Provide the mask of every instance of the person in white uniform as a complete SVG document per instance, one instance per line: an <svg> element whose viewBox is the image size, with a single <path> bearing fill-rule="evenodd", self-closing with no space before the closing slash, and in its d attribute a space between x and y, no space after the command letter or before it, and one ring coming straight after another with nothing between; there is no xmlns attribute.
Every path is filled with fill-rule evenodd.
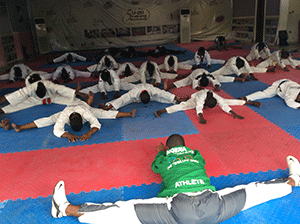
<svg viewBox="0 0 300 224"><path fill-rule="evenodd" d="M171 88L179 88L184 87L192 84L192 88L195 89L200 90L207 86L209 86L208 85L210 81L215 88L214 91L220 91L221 83L222 82L230 82L239 81L243 82L245 78L235 77L225 76L219 75L215 76L211 74L206 70L201 68L202 69L197 69L192 72L189 76L185 78L172 83L172 84L168 85L168 80L164 80L164 90L167 90Z"/></svg>
<svg viewBox="0 0 300 224"><path fill-rule="evenodd" d="M248 101L252 101L260 99L271 98L277 96L281 97L285 101L286 105L294 109L299 109L300 107L300 85L297 83L288 79L282 79L274 82L271 86L264 90L253 93L244 97L240 97L240 99L243 99Z"/></svg>
<svg viewBox="0 0 300 224"><path fill-rule="evenodd" d="M250 53L246 56L246 60L249 61L261 59L262 60L268 59L270 56L271 55L269 47L265 43L261 42L259 42L257 43L251 47Z"/></svg>
<svg viewBox="0 0 300 224"><path fill-rule="evenodd" d="M164 60L164 63L160 65L159 64L159 69L161 70L165 69L167 73L173 73L177 74L177 70L180 69L189 70L193 67L191 65L183 63L184 62L178 62L178 57L174 55L167 55Z"/></svg>
<svg viewBox="0 0 300 224"><path fill-rule="evenodd" d="M99 63L88 67L87 70L91 72L99 72L105 70L103 69L112 70L117 70L119 67L119 65L114 58L110 55L105 55L100 59Z"/></svg>
<svg viewBox="0 0 300 224"><path fill-rule="evenodd" d="M228 75L233 74L243 77L245 81L248 74L254 81L258 80L254 75L253 73L255 72L260 73L265 72L268 70L266 68L262 68L250 67L249 62L248 64L247 60L242 57L238 56L234 56L229 59L222 68L211 73L211 74L215 76L222 75Z"/></svg>
<svg viewBox="0 0 300 224"><path fill-rule="evenodd" d="M119 90L123 90L127 91L133 89L135 85L131 83L123 82L121 82L119 77L117 76L115 71L113 70L108 70L104 69L101 73L98 84L86 88L79 91L82 93L88 94L90 90L92 93L96 93L101 92L102 96L102 100L104 100L108 99L107 94L107 92L115 91L115 95L112 97L117 98L119 97ZM77 89L78 91L81 87L81 86L80 84Z"/></svg>
<svg viewBox="0 0 300 224"><path fill-rule="evenodd" d="M22 63L20 63L15 65L9 70L11 71L7 74L4 74L0 76L0 80L9 80L9 83L12 83L16 81L17 80L23 80L32 72L33 72L31 68L26 65Z"/></svg>
<svg viewBox="0 0 300 224"><path fill-rule="evenodd" d="M53 74L52 78L54 82L54 83L58 84L61 83L57 80L60 78L66 83L67 82L74 80L75 77L89 77L91 76L91 72L87 71L81 71L73 69L70 65L65 64L58 67Z"/></svg>
<svg viewBox="0 0 300 224"><path fill-rule="evenodd" d="M289 69L285 66L290 65L295 69L300 69L299 64L300 66L300 61L293 59L289 52L283 49L282 50L274 51L269 58L262 62L255 67L260 68L266 68L270 66L272 67L268 69L267 72L275 72L276 70L277 65L278 65L285 71L289 71Z"/></svg>
<svg viewBox="0 0 300 224"><path fill-rule="evenodd" d="M35 71L31 73L25 78L25 86L27 86L37 81L43 80L47 80L52 78L52 74L50 73L49 73L42 71Z"/></svg>
<svg viewBox="0 0 300 224"><path fill-rule="evenodd" d="M122 95L121 97L112 101L106 103L106 105L99 104L99 107L105 109L105 110L116 109L116 110L122 107L132 103L139 103L141 102L145 104L149 103L151 101L156 101L162 103L172 103L174 104L185 100L187 99L182 99L171 93L160 89L150 84L137 84L136 86L127 93Z"/></svg>
<svg viewBox="0 0 300 224"><path fill-rule="evenodd" d="M51 81L45 80L40 80L29 85L14 92L5 95L0 97L0 105L7 101L9 102L9 105L0 108L0 113L6 113L6 114L29 108L38 105L49 104L54 103L58 104L67 105L74 103L73 101L79 101L79 99L74 97L77 95L82 97L87 98L87 95L80 93L74 89L69 88L65 86L52 83Z"/></svg>
<svg viewBox="0 0 300 224"><path fill-rule="evenodd" d="M40 128L52 125L54 125L53 133L56 137L67 138L70 142L74 142L78 140L84 141L88 139L101 128L101 124L99 123L98 119L114 119L124 117L136 117L136 111L135 109L130 112L108 111L96 108L91 107L93 100L94 94L90 92L88 97L87 103L83 101L78 101L72 105L68 105L63 111L56 113L48 117L38 119L34 121L27 124L21 125L17 125L12 122L12 126L16 132L21 132L19 131L35 128ZM77 131L77 132L81 130L83 125L86 121L90 123L90 130L86 133L81 136L76 135L65 131L65 126L66 124L71 126L72 130Z"/></svg>
<svg viewBox="0 0 300 224"><path fill-rule="evenodd" d="M182 111L196 108L197 115L199 116L200 120L199 122L202 124L206 124L207 120L204 119L203 114L203 108L205 107L212 108L216 106L217 105L219 105L223 111L227 113L232 114L234 118L243 119L245 118L235 113L229 106L240 105L244 105L246 104L255 106L259 107L261 106L260 102L255 102L237 99L225 99L221 97L215 93L209 90L205 89L202 90L197 92L191 95L191 98L185 102L181 102L180 104L174 105L161 110L156 111L155 113L157 117L160 117L162 113L169 113L167 114L173 113L178 111Z"/></svg>
<svg viewBox="0 0 300 224"><path fill-rule="evenodd" d="M133 64L131 62L128 62L121 64L119 68L116 72L116 74L118 77L123 76L125 77L121 78L121 82L126 82L130 83L135 82L139 82L146 81L142 79L142 76L139 69Z"/></svg>
<svg viewBox="0 0 300 224"><path fill-rule="evenodd" d="M191 70L192 69L202 68L202 65L205 64L208 69L211 68L211 64L224 64L225 62L225 60L217 59L212 59L209 53L205 49L204 47L200 47L196 53L195 52L194 59L192 59L181 63L183 63L188 64L192 66Z"/></svg>
<svg viewBox="0 0 300 224"><path fill-rule="evenodd" d="M68 52L70 53L66 53L57 58L53 59L52 63L67 62L67 63L70 62L83 61L87 61L87 58L85 57L72 52Z"/></svg>
<svg viewBox="0 0 300 224"><path fill-rule="evenodd" d="M184 138L177 134L173 134L167 139L166 146L161 143L157 148L158 153L151 167L154 172L160 174L163 180L163 184L161 190L156 197L147 199L134 199L126 201L119 201L112 203L108 202L101 204L87 202L81 205L70 204L66 196L65 184L63 180L59 181L55 186L53 192L51 210L51 214L53 218L61 218L65 216L72 216L77 217L79 222L96 224L105 223L115 224L124 223L136 224L143 223L220 223L236 215L240 212L274 199L283 197L290 194L295 186L299 186L300 172L300 162L293 156L287 156L286 160L289 170L289 176L264 182L253 182L246 185L239 185L222 189L216 191L214 187L210 184L210 179L206 173L205 166L206 162L198 150L192 150L186 146ZM178 160L173 158L180 158L183 163L178 163ZM167 197L163 195L166 192L170 192ZM182 182L191 184L189 185L185 184L179 185ZM186 168L178 172L180 167ZM178 181L180 178L188 181ZM172 169L167 169L168 165ZM178 187L174 190L174 185Z"/></svg>

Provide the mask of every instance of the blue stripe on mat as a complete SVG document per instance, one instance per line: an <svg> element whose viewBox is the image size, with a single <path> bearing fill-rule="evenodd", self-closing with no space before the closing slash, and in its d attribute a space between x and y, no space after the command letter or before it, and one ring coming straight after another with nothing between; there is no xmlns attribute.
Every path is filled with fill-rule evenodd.
<svg viewBox="0 0 300 224"><path fill-rule="evenodd" d="M262 108L252 107L250 108L271 122L283 129L291 135L300 140L300 136L299 132L300 126L299 111L291 108L286 105L283 99L278 96L272 98L259 100L262 104ZM223 83L221 88L226 92L236 98L250 94L257 91L261 91L270 86L259 81L250 81L252 82L238 83L240 82L228 83Z"/></svg>
<svg viewBox="0 0 300 224"><path fill-rule="evenodd" d="M53 135L53 126L37 129L26 130L18 133L12 129L7 131L2 128L0 130L1 136L0 153L10 153L34 150L43 149L49 149L82 145L87 145L111 142L127 140L146 139L155 138L163 136L168 136L174 133L191 134L199 133L195 127L184 112L175 113L171 115L167 115L162 118L157 118L154 113L157 110L170 106L170 104L163 104L156 102L151 102L147 105L141 104L131 104L119 109L120 111L129 112L133 109L137 108L137 114L136 118L120 118L111 120L103 119L99 120L102 126L100 130L96 133L87 141L79 141L71 143L65 138L59 138ZM17 124L25 124L42 117L49 116L64 109L66 106L52 104L50 105L41 105L37 106L13 113L4 116ZM101 93L96 93L93 106L96 107L101 101ZM80 136L89 130L89 125L87 122L81 131L75 134ZM113 99L114 92L108 94L109 101ZM74 133L67 124L65 130ZM75 88L76 83L71 83L67 85ZM121 90L121 94L125 93Z"/></svg>
<svg viewBox="0 0 300 224"><path fill-rule="evenodd" d="M300 188L296 186L291 194L285 197L267 202L242 212L230 219L224 222L228 224L235 223L245 223L249 224L256 223L298 223L300 211ZM15 224L20 223L40 224L41 223L79 223L76 217L65 217L58 219L53 219L50 212L52 196L44 198L40 197L35 199L18 200L14 201L10 200L0 203L0 223L11 223ZM77 205L87 202L103 203L106 202L114 202L120 200L126 200L140 198L148 198L155 197L160 189L161 184L154 183L150 185L133 186L127 187L113 188L109 190L93 191L87 193L83 192L77 194L71 193L67 195L68 200L73 204ZM288 169L282 170L263 172L236 175L234 174L226 176L216 177L211 177L211 183L217 186L217 189L222 189L226 187L231 187L240 184L246 184L255 181L263 181L288 176Z"/></svg>

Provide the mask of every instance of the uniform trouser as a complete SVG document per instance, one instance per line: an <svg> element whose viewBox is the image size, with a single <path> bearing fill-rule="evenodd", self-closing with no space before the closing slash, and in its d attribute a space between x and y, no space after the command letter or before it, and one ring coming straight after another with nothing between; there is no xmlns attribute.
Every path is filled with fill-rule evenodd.
<svg viewBox="0 0 300 224"><path fill-rule="evenodd" d="M54 125L56 122L61 113L62 112L58 112L48 117L41 118L34 121L35 125L36 123L37 128L48 127L46 126ZM108 111L101 109L96 108L92 108L91 111L95 116L96 118L101 119L116 119L116 117L118 113L118 111Z"/></svg>
<svg viewBox="0 0 300 224"><path fill-rule="evenodd" d="M218 75L231 75L235 73L229 68L231 67L224 65L226 66L224 66L218 70L215 71L211 73L211 74L215 76ZM267 71L267 68L263 67L251 67L251 72L254 73L263 73ZM239 72L242 73L248 73L248 72L244 67L240 69L239 68Z"/></svg>
<svg viewBox="0 0 300 224"><path fill-rule="evenodd" d="M254 100L262 99L267 98L271 98L277 95L278 87L281 82L285 80L286 79L280 79L282 80L278 80L271 85L271 86L266 89L265 90L256 92L246 96L247 100L253 101Z"/></svg>
<svg viewBox="0 0 300 224"><path fill-rule="evenodd" d="M170 222L159 222L156 220L161 220L165 221L168 218L172 219L175 212L177 212L172 209L178 207L175 201L179 198L188 198L195 199L196 196L201 197L202 194L207 194L209 191L199 192L199 195L193 196L186 196L186 194L179 194L169 198L161 198L143 199L124 201L119 201L113 204L111 203L97 204L91 203L87 203L81 206L78 212L84 214L78 218L80 222L89 223L113 223L117 224L122 223L129 223L133 224L138 223L151 223L151 222L145 222L142 216L137 217L136 206L145 206L149 205L149 209L145 211L143 215L151 214L153 217L146 217L148 221L151 219L156 221L152 223L185 223L184 219L192 217L197 221L201 220L203 214L210 213L209 216L218 216L218 222L223 221L237 214L239 211L244 210L265 202L288 195L292 192L292 187L285 183L286 179L278 179L271 182L259 183L251 183L247 185L239 185L233 188L227 188L208 195L211 197L218 196L216 197L217 206L212 206L214 211L206 211L207 209L200 202L207 203L207 198L203 201L199 200L200 203L194 204L192 211L188 210L187 212L192 215L181 214L178 208L179 215L175 216L176 221ZM155 204L164 206L166 208L162 212L154 206ZM192 200L187 199L184 204L189 205ZM225 211L221 215L219 211L225 207ZM150 209L154 207L154 212ZM200 212L198 208L203 209ZM143 219L141 222L138 218Z"/></svg>
<svg viewBox="0 0 300 224"><path fill-rule="evenodd" d="M246 60L248 61L251 61L256 59L255 53L250 52L248 56L247 54ZM260 54L260 56L262 59L266 59L270 56L264 52L265 53Z"/></svg>
<svg viewBox="0 0 300 224"><path fill-rule="evenodd" d="M178 65L178 69L190 70L192 67L192 65L182 62L179 62ZM159 65L159 69L162 70L162 69L166 69L165 65L164 64L160 64L162 65ZM169 68L174 70L174 68L172 67Z"/></svg>
<svg viewBox="0 0 300 224"><path fill-rule="evenodd" d="M96 84L96 85L89 87L86 88L82 90L79 91L86 94L88 94L90 90L91 92L96 93L100 92L99 86L98 85L100 84ZM131 83L125 82L120 82L120 90L124 90L126 91L130 90L135 87L135 85ZM106 92L110 92L115 91L114 87L113 85L105 84L105 90Z"/></svg>
<svg viewBox="0 0 300 224"><path fill-rule="evenodd" d="M190 99L184 102L182 102L179 104L173 105L169 107L166 108L167 113L175 113L175 112L187 110L196 108L197 104L195 100L194 99ZM227 105L231 106L238 105L243 105L247 102L243 100L233 99L224 99L224 101ZM198 115L198 112L197 113Z"/></svg>
<svg viewBox="0 0 300 224"><path fill-rule="evenodd" d="M224 64L225 62L225 60L219 59L211 59L211 63L212 65L215 64ZM190 59L192 60L188 60L180 63L187 64L193 66L197 65L196 61L194 59ZM201 63L206 64L207 64L207 60L204 60L204 61L199 64L203 64Z"/></svg>
<svg viewBox="0 0 300 224"><path fill-rule="evenodd" d="M121 82L125 82L129 83L138 82L138 81L142 82L141 75L138 73L134 73L133 75L126 77L125 77L121 79L120 78Z"/></svg>
<svg viewBox="0 0 300 224"><path fill-rule="evenodd" d="M29 97L21 103L20 103L16 105L12 105L10 104L2 108L2 109L6 114L11 113L25 109L35 106L44 104L42 103L44 102L40 99L36 97ZM75 103L76 101L80 101L80 99L76 98L75 97L73 101L69 98L61 96L54 96L56 97L51 97L51 103L54 103L64 105L71 105ZM46 103L49 104L49 102Z"/></svg>
<svg viewBox="0 0 300 224"><path fill-rule="evenodd" d="M75 76L76 77L90 77L91 76L91 72L84 71L74 70Z"/></svg>

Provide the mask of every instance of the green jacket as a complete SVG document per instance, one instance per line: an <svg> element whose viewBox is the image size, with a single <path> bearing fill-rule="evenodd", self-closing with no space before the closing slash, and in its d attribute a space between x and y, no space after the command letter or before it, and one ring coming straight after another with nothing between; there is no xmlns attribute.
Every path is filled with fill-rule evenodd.
<svg viewBox="0 0 300 224"><path fill-rule="evenodd" d="M192 150L187 147L183 146L177 146L170 149L166 152L162 151L159 152L151 166L153 171L160 174L163 180L162 186L160 191L156 197L169 197L174 195L174 194L186 192L198 192L206 189L210 189L215 192L215 187L210 184L210 180L206 174L205 165L205 161L198 150Z"/></svg>

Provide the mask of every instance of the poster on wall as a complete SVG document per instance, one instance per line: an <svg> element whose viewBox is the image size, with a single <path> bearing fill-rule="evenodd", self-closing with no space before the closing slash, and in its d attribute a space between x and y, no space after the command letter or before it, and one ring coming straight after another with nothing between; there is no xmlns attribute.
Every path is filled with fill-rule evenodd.
<svg viewBox="0 0 300 224"><path fill-rule="evenodd" d="M58 51L59 45L62 50L71 49L96 48L120 47L159 44L167 43L173 41L179 41L180 23L180 9L185 8L191 9L191 25L192 37L199 38L211 38L221 32L225 33L230 31L231 17L231 0L210 0L200 1L178 0L167 0L125 1L117 0L111 1L90 0L88 5L86 0L71 0L67 1L51 0L32 1L33 7L30 8L37 10L32 14L39 14L43 10L47 12L50 10L53 13L47 13L48 26L52 28L50 36L50 41ZM216 17L221 15L225 17L224 21L220 22L216 22Z"/></svg>

